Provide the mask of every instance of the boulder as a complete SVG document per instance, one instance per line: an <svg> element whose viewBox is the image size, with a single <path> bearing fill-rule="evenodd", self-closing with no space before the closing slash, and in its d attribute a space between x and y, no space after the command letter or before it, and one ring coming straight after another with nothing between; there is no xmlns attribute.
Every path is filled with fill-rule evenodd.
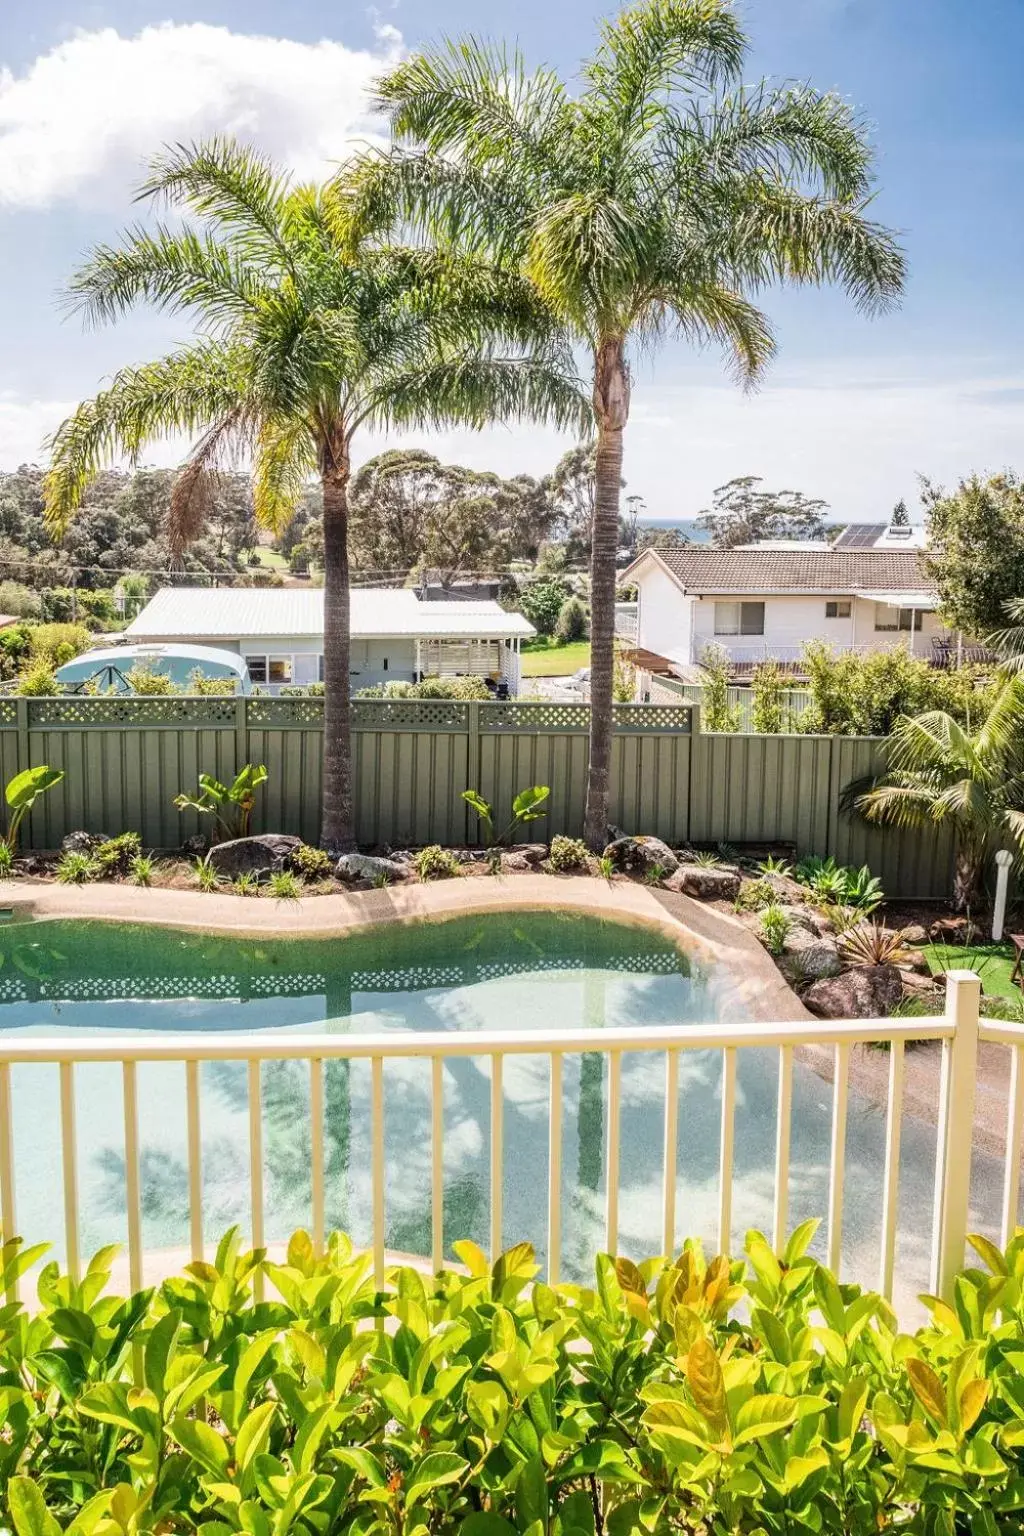
<svg viewBox="0 0 1024 1536"><path fill-rule="evenodd" d="M758 873L756 878L770 885L775 893L776 899L780 905L786 905L787 909L802 906L805 902L807 893L804 887L790 877L776 874L764 874Z"/></svg>
<svg viewBox="0 0 1024 1536"><path fill-rule="evenodd" d="M714 900L735 901L740 892L741 878L737 870L730 867L714 867L692 864L683 864L665 882L668 889L688 895L698 900L710 901Z"/></svg>
<svg viewBox="0 0 1024 1536"><path fill-rule="evenodd" d="M347 882L361 880L373 881L385 877L388 882L397 882L407 879L410 872L410 864L396 859L353 852L340 855L335 867L335 873L339 879Z"/></svg>
<svg viewBox="0 0 1024 1536"><path fill-rule="evenodd" d="M918 973L923 976L932 977L932 972L928 960L919 950L907 949L898 964L901 970Z"/></svg>
<svg viewBox="0 0 1024 1536"><path fill-rule="evenodd" d="M931 942L955 945L968 945L977 935L979 930L967 916L954 916L937 920L928 931Z"/></svg>
<svg viewBox="0 0 1024 1536"><path fill-rule="evenodd" d="M109 840L105 833L92 833L82 830L75 830L65 835L61 844L61 853L70 853L91 855L96 849Z"/></svg>
<svg viewBox="0 0 1024 1536"><path fill-rule="evenodd" d="M803 994L803 1002L814 1013L823 1018L869 1018L886 1016L901 1000L903 993L903 977L895 966L885 965L872 967L855 967L839 975L815 981Z"/></svg>
<svg viewBox="0 0 1024 1536"><path fill-rule="evenodd" d="M822 913L807 905L794 905L786 903L779 903L789 920L791 927L822 937L831 936L832 930L828 918Z"/></svg>
<svg viewBox="0 0 1024 1536"><path fill-rule="evenodd" d="M209 851L208 862L223 879L232 880L244 873L265 874L285 868L294 852L301 844L301 839L292 835L266 833L215 844Z"/></svg>
<svg viewBox="0 0 1024 1536"><path fill-rule="evenodd" d="M526 853L517 848L510 850L504 850L501 854L500 863L502 872L528 872L536 868L535 864Z"/></svg>
<svg viewBox="0 0 1024 1536"><path fill-rule="evenodd" d="M534 843L517 843L512 846L509 851L519 857L523 858L529 867L538 867L548 857L548 846L543 843L536 842Z"/></svg>
<svg viewBox="0 0 1024 1536"><path fill-rule="evenodd" d="M621 872L634 875L645 876L656 868L660 868L663 876L669 876L677 870L679 861L675 853L661 840L654 837L634 836L624 836L611 841L604 850L604 856L610 859L615 869Z"/></svg>
<svg viewBox="0 0 1024 1536"><path fill-rule="evenodd" d="M903 929L904 940L907 944L914 947L926 944L929 938L928 930L922 924L912 924Z"/></svg>
<svg viewBox="0 0 1024 1536"><path fill-rule="evenodd" d="M779 963L781 968L792 980L817 979L835 976L841 971L841 964L836 944L829 939L803 927L793 927L785 938Z"/></svg>
<svg viewBox="0 0 1024 1536"><path fill-rule="evenodd" d="M180 852L184 855L191 857L204 857L210 848L210 839L205 833L196 833L184 840L180 846Z"/></svg>
<svg viewBox="0 0 1024 1536"><path fill-rule="evenodd" d="M942 1013L944 1005L944 997L940 978L934 976L900 968L900 972L904 996L925 997L932 995L936 998L936 1013Z"/></svg>

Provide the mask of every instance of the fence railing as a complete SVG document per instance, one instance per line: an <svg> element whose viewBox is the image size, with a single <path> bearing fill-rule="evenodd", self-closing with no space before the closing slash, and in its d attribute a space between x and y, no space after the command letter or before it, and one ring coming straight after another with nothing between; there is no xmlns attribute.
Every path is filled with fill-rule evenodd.
<svg viewBox="0 0 1024 1536"><path fill-rule="evenodd" d="M443 1073L448 1058L480 1057L490 1061L490 1250L502 1250L505 1160L503 1066L516 1056L547 1056L547 1187L537 1197L546 1202L547 1279L558 1281L564 1199L562 1168L563 1062L568 1055L599 1053L607 1059L604 1248L619 1250L622 1060L624 1053L664 1056L664 1132L659 1184L663 1251L676 1250L681 1059L696 1051L722 1053L717 1236L720 1251L732 1251L738 1052L768 1046L779 1052L772 1236L780 1247L788 1229L795 1054L804 1046L832 1047L831 1139L828 1164L827 1259L841 1273L851 1050L855 1045L886 1045L889 1050L878 1289L893 1296L899 1214L901 1136L904 1118L904 1052L912 1041L940 1041L942 1048L930 1260L932 1291L946 1296L963 1261L968 1221L978 1043L993 1041L1011 1050L1001 1232L1004 1244L1016 1226L1024 1107L1024 1026L979 1019L980 981L971 971L948 972L945 1013L932 1018L750 1023L568 1030L541 1038L530 1032L202 1035L68 1039L37 1036L0 1039L0 1226L6 1236L18 1231L15 1134L12 1113L12 1069L23 1063L58 1065L60 1081L60 1165L62 1169L65 1253L73 1275L81 1268L76 1071L91 1063L120 1066L129 1269L132 1286L142 1285L144 1253L137 1070L145 1063L185 1063L189 1249L196 1260L205 1252L202 1199L204 1146L199 1077L200 1063L246 1063L248 1089L249 1233L254 1246L263 1246L265 1151L261 1068L268 1062L304 1063L308 1071L310 1227L317 1247L326 1240L325 1062L368 1060L370 1069L372 1251L378 1280L386 1268L385 1075L389 1063L429 1060L430 1261L436 1271L443 1265L446 1240L465 1234L445 1232L444 1169L446 1138Z"/></svg>

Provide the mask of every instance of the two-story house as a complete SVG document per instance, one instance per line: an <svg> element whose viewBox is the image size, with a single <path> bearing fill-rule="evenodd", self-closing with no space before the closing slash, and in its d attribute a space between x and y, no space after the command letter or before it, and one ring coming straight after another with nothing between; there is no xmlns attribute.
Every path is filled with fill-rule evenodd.
<svg viewBox="0 0 1024 1536"><path fill-rule="evenodd" d="M637 585L636 647L674 668L698 666L706 646L717 645L727 653L739 675L766 658L797 666L807 641L823 640L839 651L865 651L902 646L921 659L940 660L950 636L936 616L937 597L926 576L922 553L909 549L757 546L728 550L693 545L645 550L622 576Z"/></svg>

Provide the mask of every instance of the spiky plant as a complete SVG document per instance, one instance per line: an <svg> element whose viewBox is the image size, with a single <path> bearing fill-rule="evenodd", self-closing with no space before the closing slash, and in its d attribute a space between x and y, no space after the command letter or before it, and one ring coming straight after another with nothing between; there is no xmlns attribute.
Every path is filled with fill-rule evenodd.
<svg viewBox="0 0 1024 1536"><path fill-rule="evenodd" d="M334 853L353 845L349 680L348 490L353 439L360 428L426 428L455 422L480 427L495 419L529 417L575 428L590 418L574 382L569 354L530 284L482 259L447 255L422 243L400 249L374 237L338 238L340 198L334 185L295 185L266 157L226 139L172 149L155 161L139 198L183 211L186 221L128 230L118 245L97 248L70 284L68 304L91 324L114 321L140 302L195 322L197 338L160 360L122 369L100 393L80 405L55 433L45 491L47 520L58 535L67 527L95 473L119 455L135 460L149 442L180 433L194 442L173 490L169 535L178 553L201 531L217 467L239 455L252 461L254 511L261 525L278 530L289 521L311 476L322 485L324 519L324 759L321 840Z"/></svg>
<svg viewBox="0 0 1024 1536"><path fill-rule="evenodd" d="M774 351L771 327L751 298L773 282L836 283L869 313L894 301L902 290L905 262L891 235L866 217L872 184L872 156L863 126L843 98L799 84L742 86L747 40L728 0L644 0L601 24L599 46L583 64L575 91L546 67L530 73L519 54L463 37L401 61L380 83L377 94L398 139L397 149L371 157L361 177L358 221L410 220L530 277L590 366L596 433L596 471L591 560L591 728L585 835L590 848L600 849L607 824L614 674L614 607L624 435L631 406L631 358L676 333L695 345L722 344L743 384L757 380Z"/></svg>

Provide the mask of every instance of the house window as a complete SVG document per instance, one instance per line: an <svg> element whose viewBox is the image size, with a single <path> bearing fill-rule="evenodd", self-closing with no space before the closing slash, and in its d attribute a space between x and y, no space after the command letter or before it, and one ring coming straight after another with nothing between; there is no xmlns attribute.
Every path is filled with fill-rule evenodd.
<svg viewBox="0 0 1024 1536"><path fill-rule="evenodd" d="M825 619L847 619L851 617L852 611L852 600L832 600L825 603Z"/></svg>
<svg viewBox="0 0 1024 1536"><path fill-rule="evenodd" d="M875 603L875 632L910 632L914 629L913 617L913 610L909 608L899 608L887 604Z"/></svg>
<svg viewBox="0 0 1024 1536"><path fill-rule="evenodd" d="M289 655L273 655L257 654L244 657L252 682L259 685L279 685L291 683L293 672L293 657Z"/></svg>
<svg viewBox="0 0 1024 1536"><path fill-rule="evenodd" d="M765 604L761 602L720 602L716 601L714 605L714 634L722 636L764 636L764 626Z"/></svg>

